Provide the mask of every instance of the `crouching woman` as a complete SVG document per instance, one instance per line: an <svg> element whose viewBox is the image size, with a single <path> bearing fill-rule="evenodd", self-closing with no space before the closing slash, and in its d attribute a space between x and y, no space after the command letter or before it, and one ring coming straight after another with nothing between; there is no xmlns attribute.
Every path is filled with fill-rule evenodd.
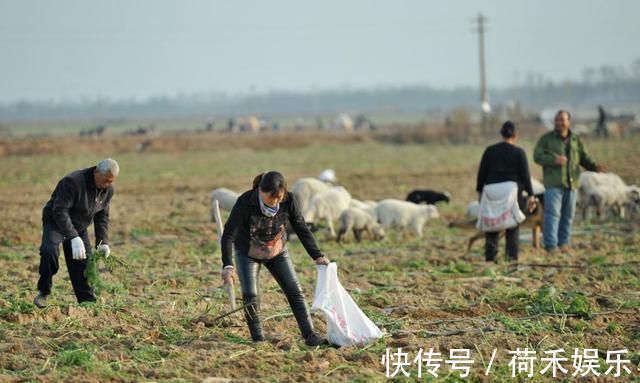
<svg viewBox="0 0 640 383"><path fill-rule="evenodd" d="M270 171L257 176L253 182L253 188L240 196L235 204L225 225L221 242L223 267L222 278L225 283L233 281L239 277L243 298L245 318L253 341L257 342L265 340L259 313L259 272L262 265L266 267L278 283L285 294L297 322L306 345L313 346L326 343L326 340L315 333L310 315L286 245L286 222L290 223L305 249L318 265L327 265L329 261L320 251L312 234L305 223L293 194L287 191L287 183L282 173ZM232 249L236 254L232 260Z"/></svg>

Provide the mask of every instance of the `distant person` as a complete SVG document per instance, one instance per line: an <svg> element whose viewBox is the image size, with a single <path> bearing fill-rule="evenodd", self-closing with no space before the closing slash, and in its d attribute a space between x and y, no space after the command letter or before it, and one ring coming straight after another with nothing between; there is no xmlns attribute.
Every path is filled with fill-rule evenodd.
<svg viewBox="0 0 640 383"><path fill-rule="evenodd" d="M607 116L604 109L602 105L598 105L598 114L599 114L597 126L596 130L596 134L597 136L601 136L607 138L608 136L608 130L606 125L607 117Z"/></svg>
<svg viewBox="0 0 640 383"><path fill-rule="evenodd" d="M34 304L41 309L47 306L47 298L51 293L53 277L59 269L59 247L62 243L65 260L77 302L94 302L96 298L93 290L88 284L84 272L87 265L87 258L92 256L92 249L87 230L93 222L98 250L104 252L107 257L111 251L108 244L109 224L109 206L114 193L113 185L119 173L119 164L114 159L105 159L93 167L77 170L69 174L60 180L43 210L43 232L40 250L40 259L38 289L39 293L34 300Z"/></svg>
<svg viewBox="0 0 640 383"><path fill-rule="evenodd" d="M230 132L232 132L236 130L237 129L236 124L236 120L233 118L229 118L227 121L227 130Z"/></svg>
<svg viewBox="0 0 640 383"><path fill-rule="evenodd" d="M517 205L522 211L526 208L533 209L535 202L527 158L524 150L516 146L517 136L516 125L510 121L506 121L500 131L503 140L499 143L489 146L483 154L477 176L477 191L481 196L485 186L511 181L517 183ZM506 251L509 261L517 261L519 249L519 224L514 227L506 229ZM500 231L485 232L485 261L490 262L496 261ZM522 197L522 190L528 194L528 200Z"/></svg>
<svg viewBox="0 0 640 383"><path fill-rule="evenodd" d="M554 254L559 250L563 252L569 251L570 240L576 202L576 191L582 166L589 171L602 171L602 167L596 164L588 154L580 137L570 130L571 116L569 112L561 110L556 113L554 121L555 128L541 137L534 148L534 161L543 167L543 182L545 187L543 237L544 246L548 254Z"/></svg>
<svg viewBox="0 0 640 383"><path fill-rule="evenodd" d="M252 189L242 194L235 204L225 225L221 240L223 269L222 278L225 283L232 282L239 276L245 310L245 317L252 340L258 342L265 340L259 313L259 298L258 294L259 272L262 265L266 267L278 283L286 296L306 345L314 346L326 343L326 339L314 332L312 321L286 244L286 226L289 222L306 251L318 265L328 265L329 261L320 251L312 234L304 221L294 195L287 190L287 183L281 172L269 171L255 177Z"/></svg>

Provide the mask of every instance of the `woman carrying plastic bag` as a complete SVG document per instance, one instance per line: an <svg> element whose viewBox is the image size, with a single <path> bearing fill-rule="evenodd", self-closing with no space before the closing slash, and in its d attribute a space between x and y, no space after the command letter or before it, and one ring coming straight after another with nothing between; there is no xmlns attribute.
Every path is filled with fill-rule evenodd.
<svg viewBox="0 0 640 383"><path fill-rule="evenodd" d="M489 146L483 154L478 173L476 190L481 194L477 226L477 228L485 233L485 258L488 262L496 260L498 246L499 232L506 229L506 249L510 261L518 261L519 233L519 224L524 221L525 216L520 209L525 207L525 201L521 197L523 191L527 193L529 197L528 203L530 211L536 206L532 188L527 159L524 150L515 145L517 140L516 125L509 120L503 124L500 132L503 138L502 142Z"/></svg>
<svg viewBox="0 0 640 383"><path fill-rule="evenodd" d="M328 264L329 260L320 251L312 234L305 223L294 195L288 191L286 180L282 174L276 171L270 171L259 175L254 180L251 189L241 195L236 202L224 227L221 242L223 269L221 275L225 284L233 284L239 277L242 293L245 317L253 342L265 341L260 315L259 300L259 272L263 265L268 269L285 294L306 345L314 347L323 344L327 341L316 333L305 302L304 296L287 247L285 225L290 223L306 251L314 260L316 264Z"/></svg>

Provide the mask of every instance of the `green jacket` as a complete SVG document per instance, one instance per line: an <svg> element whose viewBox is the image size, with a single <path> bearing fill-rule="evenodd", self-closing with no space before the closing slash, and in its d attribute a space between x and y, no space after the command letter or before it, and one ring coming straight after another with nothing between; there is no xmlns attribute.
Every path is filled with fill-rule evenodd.
<svg viewBox="0 0 640 383"><path fill-rule="evenodd" d="M569 131L569 153L565 154L563 139L555 129L543 135L536 144L534 151L534 161L543 167L543 182L546 187L552 187L577 189L581 166L588 170L595 171L596 167L596 163L590 158L579 136ZM555 155L566 155L569 161L564 165L559 165L555 164Z"/></svg>

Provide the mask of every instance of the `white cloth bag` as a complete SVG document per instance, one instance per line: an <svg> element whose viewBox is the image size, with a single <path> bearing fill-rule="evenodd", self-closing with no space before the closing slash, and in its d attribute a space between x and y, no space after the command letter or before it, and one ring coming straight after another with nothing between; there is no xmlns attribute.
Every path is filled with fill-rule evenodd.
<svg viewBox="0 0 640 383"><path fill-rule="evenodd" d="M328 265L317 265L318 277L311 311L323 311L326 318L328 332L327 337L330 343L341 346L361 345L382 337L383 333L360 309L338 280L336 263L332 262Z"/></svg>
<svg viewBox="0 0 640 383"><path fill-rule="evenodd" d="M476 227L483 232L497 232L515 227L525 220L525 216L520 209L518 205L518 187L516 182L508 181L499 183L484 185L481 198L477 223Z"/></svg>

